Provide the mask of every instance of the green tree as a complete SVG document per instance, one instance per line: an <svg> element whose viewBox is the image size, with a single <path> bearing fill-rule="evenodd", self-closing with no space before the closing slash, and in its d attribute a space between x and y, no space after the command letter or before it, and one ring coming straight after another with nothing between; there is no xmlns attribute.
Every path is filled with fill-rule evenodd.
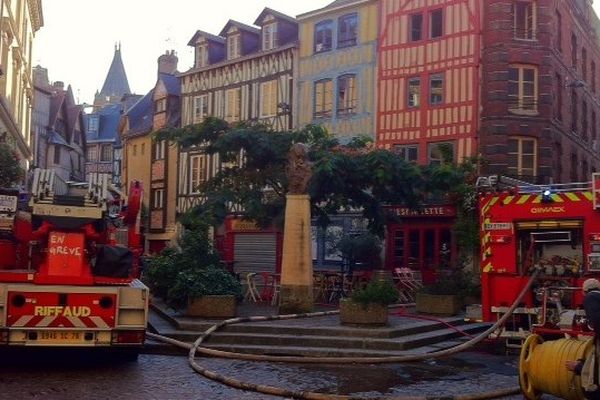
<svg viewBox="0 0 600 400"><path fill-rule="evenodd" d="M170 139L184 148L195 146L208 155L219 158L223 166L217 174L198 188L204 195L201 204L192 210L191 214L211 216L213 224L219 224L232 209L231 205L239 205L244 211L245 217L256 221L263 226L274 224L282 226L288 184L286 172L288 152L294 143L304 143L311 147L310 156L313 174L309 188L313 216L323 227L330 222L330 216L347 210L360 210L367 221L371 232L382 236L387 218L383 205L400 204L415 208L432 198L450 195L456 203L467 194L472 186L467 180L476 169L472 160L457 166L448 160L440 165L423 167L406 161L393 151L374 148L371 139L365 136L352 139L348 144L342 144L321 126L310 125L295 131L275 131L262 124L239 123L232 126L219 118L209 117L199 124L161 130L155 134L155 139Z"/></svg>
<svg viewBox="0 0 600 400"><path fill-rule="evenodd" d="M2 143L0 146L0 187L5 188L9 188L20 182L24 178L25 172L19 163L19 159L16 153L9 145Z"/></svg>

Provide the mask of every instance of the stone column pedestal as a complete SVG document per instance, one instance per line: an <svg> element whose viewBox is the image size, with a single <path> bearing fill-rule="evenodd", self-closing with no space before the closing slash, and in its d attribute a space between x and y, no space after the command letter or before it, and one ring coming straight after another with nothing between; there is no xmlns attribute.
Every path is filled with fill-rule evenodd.
<svg viewBox="0 0 600 400"><path fill-rule="evenodd" d="M310 206L310 199L308 195L286 195L286 206L281 275L281 286L279 306L279 313L284 314L312 312L314 307L313 290L313 275Z"/></svg>

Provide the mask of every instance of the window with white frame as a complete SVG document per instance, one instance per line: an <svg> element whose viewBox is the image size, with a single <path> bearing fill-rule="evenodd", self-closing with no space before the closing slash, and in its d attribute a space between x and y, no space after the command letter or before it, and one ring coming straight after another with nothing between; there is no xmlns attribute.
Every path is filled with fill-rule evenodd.
<svg viewBox="0 0 600 400"><path fill-rule="evenodd" d="M240 47L241 35L238 33L231 35L227 37L227 59L231 60L232 59L238 58L241 54L240 53Z"/></svg>
<svg viewBox="0 0 600 400"><path fill-rule="evenodd" d="M159 140L161 141L156 141L154 144L154 159L156 160L160 160L165 158L166 142L165 140Z"/></svg>
<svg viewBox="0 0 600 400"><path fill-rule="evenodd" d="M315 95L314 100L314 118L320 118L331 117L333 108L333 83L331 79L323 79L315 82L315 87L314 91Z"/></svg>
<svg viewBox="0 0 600 400"><path fill-rule="evenodd" d="M535 66L527 65L513 65L509 67L508 86L509 110L516 110L537 111L537 92L538 94L537 69Z"/></svg>
<svg viewBox="0 0 600 400"><path fill-rule="evenodd" d="M350 47L357 45L358 41L358 13L353 13L347 15L341 16L338 21L338 48Z"/></svg>
<svg viewBox="0 0 600 400"><path fill-rule="evenodd" d="M318 53L332 50L333 28L333 20L326 20L320 22L315 25L314 40L314 52Z"/></svg>
<svg viewBox="0 0 600 400"><path fill-rule="evenodd" d="M347 74L339 77L337 91L338 91L337 102L337 114L340 115L353 114L356 112L357 104L356 74Z"/></svg>
<svg viewBox="0 0 600 400"><path fill-rule="evenodd" d="M195 194L200 192L199 186L204 180L205 175L206 171L206 155L194 155L190 157L189 189L189 193Z"/></svg>
<svg viewBox="0 0 600 400"><path fill-rule="evenodd" d="M277 115L278 93L278 87L277 80L273 80L261 83L260 88L261 97L260 102L260 117L271 117Z"/></svg>
<svg viewBox="0 0 600 400"><path fill-rule="evenodd" d="M152 208L156 210L157 209L162 209L164 205L164 189L154 189L152 195L153 193L152 200Z"/></svg>
<svg viewBox="0 0 600 400"><path fill-rule="evenodd" d="M273 49L277 47L277 24L275 21L268 24L265 24L262 29L262 38L263 50L269 50Z"/></svg>
<svg viewBox="0 0 600 400"><path fill-rule="evenodd" d="M208 115L209 111L209 98L208 94L198 96L194 97L194 103L193 122L198 123L202 122Z"/></svg>
<svg viewBox="0 0 600 400"><path fill-rule="evenodd" d="M428 161L430 165L440 165L446 163L452 163L455 159L455 144L452 142L438 142L428 144Z"/></svg>
<svg viewBox="0 0 600 400"><path fill-rule="evenodd" d="M226 90L225 95L225 120L230 123L239 121L241 116L241 89L239 88L232 89Z"/></svg>
<svg viewBox="0 0 600 400"><path fill-rule="evenodd" d="M421 82L420 78L410 78L408 81L408 92L407 103L408 107L420 107L421 89Z"/></svg>
<svg viewBox="0 0 600 400"><path fill-rule="evenodd" d="M515 38L533 40L536 38L536 0L519 0L513 2L514 35Z"/></svg>
<svg viewBox="0 0 600 400"><path fill-rule="evenodd" d="M155 106L156 110L156 113L165 112L167 107L167 99L165 98L160 99L156 100Z"/></svg>
<svg viewBox="0 0 600 400"><path fill-rule="evenodd" d="M430 75L429 96L429 103L432 105L436 105L443 104L444 75L442 74L434 74Z"/></svg>
<svg viewBox="0 0 600 400"><path fill-rule="evenodd" d="M414 162L418 161L418 145L395 145L393 149L404 161L410 162Z"/></svg>
<svg viewBox="0 0 600 400"><path fill-rule="evenodd" d="M197 46L196 49L196 66L199 67L205 67L209 64L208 61L208 56L209 54L208 49L208 45L205 41L204 43Z"/></svg>
<svg viewBox="0 0 600 400"><path fill-rule="evenodd" d="M517 137L513 137L508 139L507 143L508 147L507 154L508 158L507 163L507 172L513 176L518 176L533 177L537 175L536 159L537 157L537 142L535 138Z"/></svg>

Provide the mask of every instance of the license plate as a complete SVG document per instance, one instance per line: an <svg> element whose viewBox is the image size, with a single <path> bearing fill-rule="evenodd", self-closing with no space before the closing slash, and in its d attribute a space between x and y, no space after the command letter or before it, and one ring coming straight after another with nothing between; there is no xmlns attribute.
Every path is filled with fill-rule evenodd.
<svg viewBox="0 0 600 400"><path fill-rule="evenodd" d="M77 331L37 331L37 340L31 340L31 336L29 334L28 337L30 342L49 344L61 344L84 343L84 333Z"/></svg>
<svg viewBox="0 0 600 400"><path fill-rule="evenodd" d="M13 196L5 195L0 195L0 211L4 211L15 212L17 207L17 197Z"/></svg>

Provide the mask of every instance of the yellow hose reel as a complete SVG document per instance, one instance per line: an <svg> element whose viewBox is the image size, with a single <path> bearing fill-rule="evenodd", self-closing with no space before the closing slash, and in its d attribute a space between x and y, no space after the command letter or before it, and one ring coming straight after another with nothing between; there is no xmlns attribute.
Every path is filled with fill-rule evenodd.
<svg viewBox="0 0 600 400"><path fill-rule="evenodd" d="M520 384L524 397L530 400L538 400L545 393L569 400L585 399L580 376L569 370L565 367L565 362L571 360L586 359L593 349L593 340L563 339L552 341L544 342L541 336L533 334L528 337L522 347L520 356L519 369Z"/></svg>

